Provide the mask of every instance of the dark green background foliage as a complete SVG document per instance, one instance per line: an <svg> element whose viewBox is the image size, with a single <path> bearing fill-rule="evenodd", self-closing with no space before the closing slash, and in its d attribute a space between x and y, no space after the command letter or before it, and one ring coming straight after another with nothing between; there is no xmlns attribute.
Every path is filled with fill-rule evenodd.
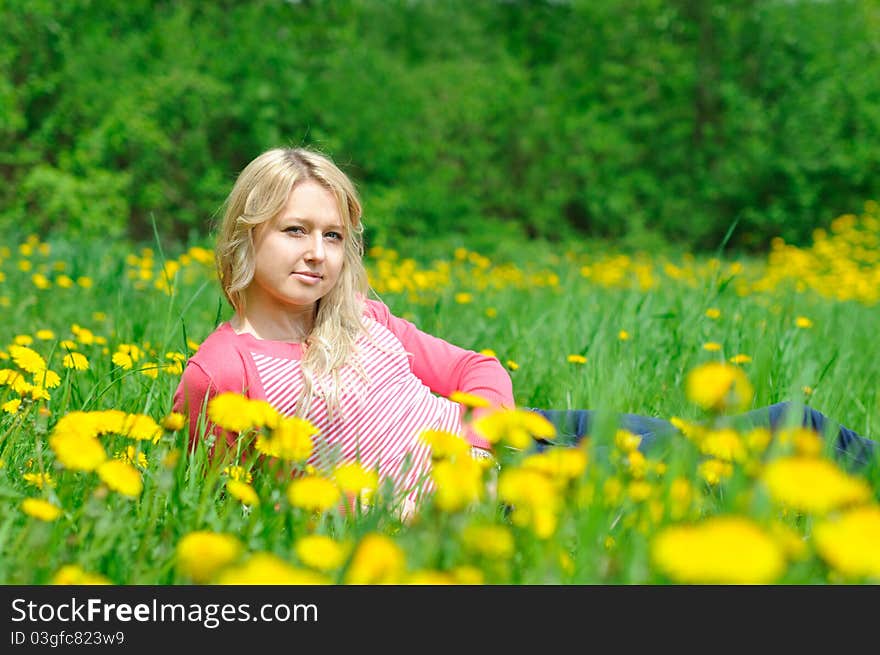
<svg viewBox="0 0 880 655"><path fill-rule="evenodd" d="M857 212L880 188L880 5L877 0L830 1L784 0L386 1L292 1L0 0L0 227L84 235L150 237L152 218L165 238L204 234L239 170L259 152L274 145L309 145L330 153L364 193L370 242L392 246L397 238L458 234L482 244L507 233L561 239L579 234L650 245L657 234L696 247L715 247L735 220L734 244L760 248L774 234L798 242L842 212Z"/></svg>

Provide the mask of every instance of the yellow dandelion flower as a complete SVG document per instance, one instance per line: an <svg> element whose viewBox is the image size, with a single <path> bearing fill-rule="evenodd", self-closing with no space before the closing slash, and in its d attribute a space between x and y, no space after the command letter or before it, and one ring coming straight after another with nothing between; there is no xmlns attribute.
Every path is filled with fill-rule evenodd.
<svg viewBox="0 0 880 655"><path fill-rule="evenodd" d="M20 398L16 398L1 404L0 407L4 413L13 414L17 413L20 407L22 402Z"/></svg>
<svg viewBox="0 0 880 655"><path fill-rule="evenodd" d="M754 391L746 375L740 368L717 362L710 362L699 366L689 372L686 379L686 394L688 399L707 410L723 412L729 410L739 411L744 409L751 403Z"/></svg>
<svg viewBox="0 0 880 655"><path fill-rule="evenodd" d="M719 318L721 315L721 311L717 308L708 308L705 313L706 317L714 320Z"/></svg>
<svg viewBox="0 0 880 655"><path fill-rule="evenodd" d="M807 385L807 386L802 387L802 391L806 396L810 396L814 393L814 389L811 387Z"/></svg>
<svg viewBox="0 0 880 655"><path fill-rule="evenodd" d="M518 370L519 368L519 364L513 360L506 360L506 365L509 370L514 371Z"/></svg>
<svg viewBox="0 0 880 655"><path fill-rule="evenodd" d="M27 498L21 504L21 508L24 513L39 520L46 522L51 522L56 520L61 516L63 512L61 508L46 500L34 498Z"/></svg>
<svg viewBox="0 0 880 655"><path fill-rule="evenodd" d="M552 423L539 413L521 409L499 409L480 417L473 421L472 426L475 432L493 444L503 441L515 448L524 449L533 444L533 438L549 439L555 436L556 430Z"/></svg>
<svg viewBox="0 0 880 655"><path fill-rule="evenodd" d="M21 476L27 483L40 489L41 489L45 486L50 487L55 487L56 484L49 473L25 473Z"/></svg>
<svg viewBox="0 0 880 655"><path fill-rule="evenodd" d="M733 468L731 464L722 460L716 459L709 459L699 464L697 468L697 472L700 478L710 485L718 485L724 480L732 476L733 472Z"/></svg>
<svg viewBox="0 0 880 655"><path fill-rule="evenodd" d="M69 564L61 567L55 574L52 579L50 584L55 585L109 585L113 583L103 575L90 573L83 570L79 565Z"/></svg>
<svg viewBox="0 0 880 655"><path fill-rule="evenodd" d="M79 348L76 342L71 340L63 340L59 342L60 348L66 351L75 351Z"/></svg>
<svg viewBox="0 0 880 655"><path fill-rule="evenodd" d="M89 363L86 357L79 353L70 353L64 356L62 363L65 368L79 370L85 370L89 368Z"/></svg>
<svg viewBox="0 0 880 655"><path fill-rule="evenodd" d="M437 462L431 471L431 475L436 487L434 498L437 506L441 511L454 512L462 510L481 499L483 494L484 486L482 477L483 467L477 462L467 457L453 461L449 460L442 460Z"/></svg>
<svg viewBox="0 0 880 655"><path fill-rule="evenodd" d="M668 494L669 502L670 514L673 520L678 520L682 518L686 515L690 508L695 495L695 491L690 481L684 477L677 477L670 485Z"/></svg>
<svg viewBox="0 0 880 655"><path fill-rule="evenodd" d="M379 482L377 470L369 470L359 463L355 462L343 463L335 469L333 476L338 486L343 493L359 494L365 492L368 494L376 490Z"/></svg>
<svg viewBox="0 0 880 655"><path fill-rule="evenodd" d="M720 351L722 348L721 344L714 342L707 342L702 345L703 350L714 352Z"/></svg>
<svg viewBox="0 0 880 655"><path fill-rule="evenodd" d="M226 489L230 495L240 501L243 505L250 506L255 506L259 505L259 498L253 487L245 482L239 480L231 479L226 482Z"/></svg>
<svg viewBox="0 0 880 655"><path fill-rule="evenodd" d="M52 330L46 329L41 329L36 331L35 335L37 339L42 340L51 340L55 339L55 334Z"/></svg>
<svg viewBox="0 0 880 655"><path fill-rule="evenodd" d="M514 507L510 517L515 525L529 528L541 539L549 538L556 529L560 500L556 487L547 476L534 470L510 468L501 472L498 483L498 497Z"/></svg>
<svg viewBox="0 0 880 655"><path fill-rule="evenodd" d="M43 371L38 372L33 375L34 384L43 387L51 389L60 386L61 380L59 374L51 370L47 369Z"/></svg>
<svg viewBox="0 0 880 655"><path fill-rule="evenodd" d="M128 464L134 465L144 470L148 467L148 461L144 453L139 451L133 446L127 446L124 450L118 451L114 454L114 458L122 461Z"/></svg>
<svg viewBox="0 0 880 655"><path fill-rule="evenodd" d="M176 550L176 566L181 573L197 583L205 583L211 580L220 569L230 564L238 557L242 550L242 546L238 539L231 535L206 531L195 531L184 536L178 544Z"/></svg>
<svg viewBox="0 0 880 655"><path fill-rule="evenodd" d="M731 462L741 462L745 460L747 453L746 447L739 435L736 431L728 428L708 431L699 445L700 451L705 454L724 461Z"/></svg>
<svg viewBox="0 0 880 655"><path fill-rule="evenodd" d="M536 454L530 455L523 460L521 466L522 468L541 472L553 479L565 483L580 477L584 474L588 461L587 453L582 448L552 448Z"/></svg>
<svg viewBox="0 0 880 655"><path fill-rule="evenodd" d="M33 342L33 338L28 335L16 335L13 340L14 344L22 346L30 346Z"/></svg>
<svg viewBox="0 0 880 655"><path fill-rule="evenodd" d="M97 471L98 475L107 485L111 489L123 495L133 498L137 498L141 493L143 489L143 484L140 473L131 465L123 461L114 459L105 462L98 466Z"/></svg>
<svg viewBox="0 0 880 655"><path fill-rule="evenodd" d="M81 276L76 279L77 284L83 288L87 289L93 287L93 281L90 277L86 276Z"/></svg>
<svg viewBox="0 0 880 655"><path fill-rule="evenodd" d="M162 419L161 424L162 428L170 432L175 432L182 429L186 422L186 418L183 414L175 412L171 412Z"/></svg>
<svg viewBox="0 0 880 655"><path fill-rule="evenodd" d="M771 462L763 469L762 480L773 499L788 508L808 513L823 514L845 506L864 502L870 499L872 493L869 484L863 479L848 474L829 461L813 457L795 456L778 459Z"/></svg>
<svg viewBox="0 0 880 655"><path fill-rule="evenodd" d="M70 288L75 284L72 278L65 274L61 274L56 277L56 283L58 287L63 288Z"/></svg>
<svg viewBox="0 0 880 655"><path fill-rule="evenodd" d="M495 318L497 315L497 311L494 307L490 307L485 310L485 315L489 318Z"/></svg>
<svg viewBox="0 0 880 655"><path fill-rule="evenodd" d="M431 448L432 456L435 460L453 458L470 452L470 444L459 435L445 431L432 429L421 432L419 436L419 440L426 444Z"/></svg>
<svg viewBox="0 0 880 655"><path fill-rule="evenodd" d="M267 438L263 435L259 435L255 447L258 452L287 461L306 461L311 455L314 448L313 437L319 434L318 428L308 420L298 417L283 417L278 419L277 425L272 432L271 437Z"/></svg>
<svg viewBox="0 0 880 655"><path fill-rule="evenodd" d="M492 349L487 348L479 351L482 355L493 358L498 359L497 353Z"/></svg>
<svg viewBox="0 0 880 655"><path fill-rule="evenodd" d="M49 441L50 445L60 463L68 469L83 471L93 471L107 459L106 453L101 443L96 437L72 433L53 434Z"/></svg>
<svg viewBox="0 0 880 655"><path fill-rule="evenodd" d="M678 583L693 584L768 584L778 579L784 571L785 561L782 550L775 541L750 520L738 517L715 517L693 526L678 526L667 528L656 535L651 546L651 557L658 569Z"/></svg>
<svg viewBox="0 0 880 655"><path fill-rule="evenodd" d="M849 578L868 578L880 581L880 550L877 546L880 541L880 508L876 505L869 505L850 510L831 520L826 520L814 527L813 540L820 556L836 571Z"/></svg>
<svg viewBox="0 0 880 655"><path fill-rule="evenodd" d="M630 339L630 335L627 331L623 330L621 330L618 334L618 339L622 341L625 341Z"/></svg>
<svg viewBox="0 0 880 655"><path fill-rule="evenodd" d="M621 452L628 453L637 450L641 442L641 438L642 437L627 430L618 429L615 434L615 445Z"/></svg>
<svg viewBox="0 0 880 655"><path fill-rule="evenodd" d="M251 473L243 467L235 465L225 466L222 473L227 476L232 480L242 481L248 483L248 484L252 482L253 478Z"/></svg>
<svg viewBox="0 0 880 655"><path fill-rule="evenodd" d="M275 555L268 553L255 553L242 565L225 570L217 577L217 583L223 585L323 585L330 584L331 580L323 575L314 571L294 567Z"/></svg>
<svg viewBox="0 0 880 655"><path fill-rule="evenodd" d="M809 456L817 456L821 454L825 443L823 438L814 430L804 427L797 427L793 428L785 428L778 431L776 439L781 446L793 446L795 452L800 455Z"/></svg>
<svg viewBox="0 0 880 655"><path fill-rule="evenodd" d="M111 359L113 364L120 367L124 370L128 370L132 369L134 363L132 358L129 354L117 351L113 354Z"/></svg>
<svg viewBox="0 0 880 655"><path fill-rule="evenodd" d="M477 395L461 391L453 391L449 396L450 400L466 407L477 408L489 407L492 405L488 400Z"/></svg>
<svg viewBox="0 0 880 655"><path fill-rule="evenodd" d="M208 404L207 413L209 420L220 427L233 432L242 432L253 427L250 409L250 401L243 395L231 392L226 392L217 395L210 400Z"/></svg>
<svg viewBox="0 0 880 655"><path fill-rule="evenodd" d="M588 361L586 357L582 355L578 354L569 354L567 357L567 362L575 364L584 364Z"/></svg>
<svg viewBox="0 0 880 655"><path fill-rule="evenodd" d="M329 537L321 535L309 535L299 539L295 545L295 551L299 560L308 567L322 571L332 571L341 567L344 563L347 556L347 548Z"/></svg>
<svg viewBox="0 0 880 655"><path fill-rule="evenodd" d="M455 293L454 299L456 303L461 304L467 304L472 302L473 298L472 294L465 292Z"/></svg>
<svg viewBox="0 0 880 655"><path fill-rule="evenodd" d="M158 364L151 363L147 363L142 366L138 371L143 375L149 377L153 379L157 379L160 368Z"/></svg>
<svg viewBox="0 0 880 655"><path fill-rule="evenodd" d="M802 316L798 316L795 320L796 327L803 329L808 329L813 326L813 322L809 318Z"/></svg>
<svg viewBox="0 0 880 655"><path fill-rule="evenodd" d="M328 511L335 507L339 504L341 497L340 491L331 480L316 476L307 476L295 480L289 485L287 493L288 499L292 506L305 509L310 511L321 512Z"/></svg>
<svg viewBox="0 0 880 655"><path fill-rule="evenodd" d="M345 583L358 585L365 584L399 584L402 578L405 570L405 555L402 549L388 537L376 534L368 534L359 543L345 576Z"/></svg>
<svg viewBox="0 0 880 655"><path fill-rule="evenodd" d="M751 363L752 359L749 355L740 353L740 354L735 355L728 360L732 363L737 364Z"/></svg>
<svg viewBox="0 0 880 655"><path fill-rule="evenodd" d="M46 370L47 366L45 361L41 355L30 348L20 345L13 345L8 348L9 354L13 361L18 367L27 372L33 374L39 373Z"/></svg>
<svg viewBox="0 0 880 655"><path fill-rule="evenodd" d="M767 448L772 440L772 432L767 428L759 427L751 430L744 435L743 440L748 450L753 453L758 454L763 453Z"/></svg>

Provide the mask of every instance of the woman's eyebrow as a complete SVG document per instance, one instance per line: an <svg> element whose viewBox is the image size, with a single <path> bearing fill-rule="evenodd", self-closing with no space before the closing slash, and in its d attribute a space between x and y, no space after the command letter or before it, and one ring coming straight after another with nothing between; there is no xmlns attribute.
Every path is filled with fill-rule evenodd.
<svg viewBox="0 0 880 655"><path fill-rule="evenodd" d="M291 216L281 217L281 222L290 222L305 223L310 225L314 225L316 221L313 219L307 217ZM343 225L336 223L330 225L324 226L329 229L340 231L344 229Z"/></svg>

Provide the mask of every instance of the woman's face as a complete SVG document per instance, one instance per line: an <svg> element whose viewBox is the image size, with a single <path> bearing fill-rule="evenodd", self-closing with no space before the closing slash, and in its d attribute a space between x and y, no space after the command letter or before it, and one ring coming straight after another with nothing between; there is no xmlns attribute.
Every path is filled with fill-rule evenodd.
<svg viewBox="0 0 880 655"><path fill-rule="evenodd" d="M343 266L345 230L335 196L319 183L308 180L295 185L285 206L275 218L256 227L254 231L255 259L255 273L246 293L263 295L262 300L281 309L306 309L311 307L334 287L339 278Z"/></svg>

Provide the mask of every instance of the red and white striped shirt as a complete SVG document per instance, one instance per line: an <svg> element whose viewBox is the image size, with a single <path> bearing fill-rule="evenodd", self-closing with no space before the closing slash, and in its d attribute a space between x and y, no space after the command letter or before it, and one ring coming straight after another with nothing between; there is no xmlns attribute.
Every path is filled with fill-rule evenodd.
<svg viewBox="0 0 880 655"><path fill-rule="evenodd" d="M480 395L496 405L513 407L512 384L505 370L496 359L465 350L419 330L411 323L392 315L384 304L367 299L365 317L369 338L361 334L358 341L359 362L367 376L365 381L353 367L345 366L340 373L343 388L339 395L340 408L330 421L327 405L320 394L315 394L307 417L320 431L310 463L323 467L337 462L356 460L368 468L377 468L381 479L392 479L397 490L412 490L430 470L430 450L418 437L425 428L461 433L475 446L488 449L488 444L473 433L465 432L461 423L462 406L444 397L457 390ZM254 399L264 399L282 414L294 415L303 384L300 366L302 351L300 344L259 339L249 334L236 334L229 323L223 323L204 341L188 363L174 397L174 411L189 413L191 438L195 440L199 414L206 398L229 390ZM403 470L407 459L410 463L408 471Z"/></svg>

